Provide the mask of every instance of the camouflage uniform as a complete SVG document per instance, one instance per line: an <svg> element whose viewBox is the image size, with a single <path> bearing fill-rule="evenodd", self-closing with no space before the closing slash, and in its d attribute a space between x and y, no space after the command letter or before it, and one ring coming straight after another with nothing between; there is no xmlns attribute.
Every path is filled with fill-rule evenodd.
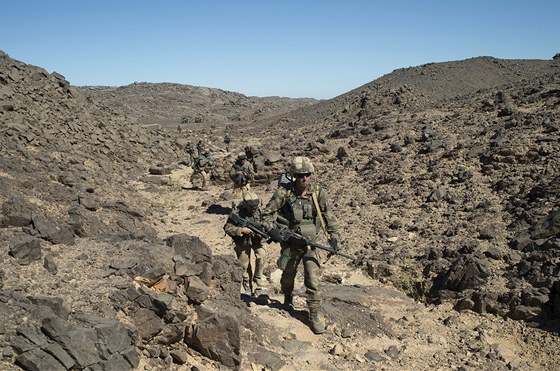
<svg viewBox="0 0 560 371"><path fill-rule="evenodd" d="M230 151L230 147L231 139L228 133L226 133L224 137L224 143L226 148L226 152L228 152Z"/></svg>
<svg viewBox="0 0 560 371"><path fill-rule="evenodd" d="M257 166L255 162L254 156L256 151L255 148L254 148L250 146L246 146L244 149L244 151L247 157L247 161L251 163L253 166L255 172L257 172L258 171Z"/></svg>
<svg viewBox="0 0 560 371"><path fill-rule="evenodd" d="M307 187L307 194L302 194L298 191L295 179L276 190L263 212L264 225L271 230L277 225L285 227L315 242L322 227L312 195L316 195L318 204L325 223L325 228L330 238L331 246L338 246L337 242L339 237L337 223L329 207L327 200L326 192L319 185L312 183ZM285 297L284 305L291 306L295 279L299 263L303 260L304 272L304 284L306 288L307 304L309 309L312 329L315 333L321 333L325 331L324 326L317 318L322 299L320 287L320 250L308 247L303 241L291 239L287 241L281 241L281 256L288 258L281 277L281 289ZM311 162L304 157L296 157L292 163L291 172L295 177L305 173L309 179L314 170Z"/></svg>
<svg viewBox="0 0 560 371"><path fill-rule="evenodd" d="M202 154L197 157L194 162L193 166L193 173L191 176L190 180L194 187L197 178L201 178L202 183L201 188L202 190L206 190L210 179L210 175L213 169L214 164L212 159L210 158L208 150L203 150Z"/></svg>
<svg viewBox="0 0 560 371"><path fill-rule="evenodd" d="M188 156L186 161L187 165L187 166L191 166L193 164L195 157L195 149L192 142L188 141L186 145L185 150Z"/></svg>
<svg viewBox="0 0 560 371"><path fill-rule="evenodd" d="M266 251L263 245L261 237L252 233L244 234L241 227L235 223L230 214L226 223L223 228L227 235L229 235L234 241L236 254L243 267L243 289L246 294L252 294L255 289L266 287L266 281L263 272L266 262ZM259 199L257 195L253 193L247 193L241 203L231 211L245 219L249 219L258 224L262 223L262 213L259 207ZM251 250L255 255L255 268L253 273L251 265Z"/></svg>
<svg viewBox="0 0 560 371"><path fill-rule="evenodd" d="M196 145L198 155L200 156L200 155L204 154L207 150L203 141L201 140L200 139L197 143L197 147Z"/></svg>
<svg viewBox="0 0 560 371"><path fill-rule="evenodd" d="M236 162L231 167L229 175L233 182L233 186L234 204L240 202L245 194L250 191L250 183L254 176L254 171L253 167L251 163L247 161L245 153L242 152L238 154Z"/></svg>

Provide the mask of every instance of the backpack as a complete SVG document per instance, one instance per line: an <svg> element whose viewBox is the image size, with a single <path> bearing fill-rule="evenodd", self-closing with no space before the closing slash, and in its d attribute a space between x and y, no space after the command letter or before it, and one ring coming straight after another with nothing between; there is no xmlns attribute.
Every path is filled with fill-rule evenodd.
<svg viewBox="0 0 560 371"><path fill-rule="evenodd" d="M287 173L284 173L278 178L277 183L277 188L283 188L288 190L291 191L293 186L292 185L293 180L292 176Z"/></svg>
<svg viewBox="0 0 560 371"><path fill-rule="evenodd" d="M192 168L195 170L200 170L201 168L201 164L202 160L201 156L197 156L193 161Z"/></svg>

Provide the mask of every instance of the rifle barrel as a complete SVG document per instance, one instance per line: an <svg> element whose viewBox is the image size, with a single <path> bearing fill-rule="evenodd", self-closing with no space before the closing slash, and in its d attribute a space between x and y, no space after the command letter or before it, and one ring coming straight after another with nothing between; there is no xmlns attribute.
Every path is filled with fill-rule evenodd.
<svg viewBox="0 0 560 371"><path fill-rule="evenodd" d="M341 256L347 258L351 260L355 260L355 258L351 256L328 248L314 242L313 242L306 240L306 241L310 246L318 248L328 252L332 254Z"/></svg>
<svg viewBox="0 0 560 371"><path fill-rule="evenodd" d="M305 241L307 245L324 250L332 254L341 256L351 260L355 262L355 258L351 256L324 246L308 239L303 236L292 231L288 231L287 237L289 236L302 241ZM243 218L239 215L233 213L232 217L235 222L241 224L241 226L246 227L250 229L255 233L263 238L267 240L270 239L270 235L266 232L256 223L250 220Z"/></svg>

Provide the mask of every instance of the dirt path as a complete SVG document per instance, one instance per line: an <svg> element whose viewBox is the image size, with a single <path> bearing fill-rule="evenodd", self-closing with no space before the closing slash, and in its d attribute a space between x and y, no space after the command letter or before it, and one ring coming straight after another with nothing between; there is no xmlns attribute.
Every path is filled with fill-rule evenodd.
<svg viewBox="0 0 560 371"><path fill-rule="evenodd" d="M249 327L243 331L242 370L283 370L428 369L452 369L462 367L466 369L524 369L543 370L555 368L560 357L558 337L537 329L529 328L525 324L488 315L479 315L468 311L459 313L453 310L450 305L428 306L418 303L391 287L386 287L365 275L362 270L351 266L341 258L330 259L323 267L324 312L328 331L322 335L314 335L308 327L302 275L298 274L295 295L295 312L286 312L280 305L282 298L279 288L280 272L275 266L279 248L277 244L268 245L270 259L265 273L269 276L270 290L256 299L240 295L249 308ZM220 197L226 189L211 183L207 191L193 190L189 180L192 169L184 167L171 173L172 185L165 193L159 196L168 213L156 227L161 236L184 233L198 237L210 247L214 254L234 254L230 238L225 235L222 228L229 212L230 202ZM262 188L253 189L266 204L270 196ZM547 354L539 348L546 343L554 349Z"/></svg>

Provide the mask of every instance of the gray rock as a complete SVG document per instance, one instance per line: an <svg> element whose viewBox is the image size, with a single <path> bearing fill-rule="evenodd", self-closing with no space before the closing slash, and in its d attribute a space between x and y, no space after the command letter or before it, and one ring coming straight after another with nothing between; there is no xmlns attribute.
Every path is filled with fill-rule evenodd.
<svg viewBox="0 0 560 371"><path fill-rule="evenodd" d="M372 350L365 352L364 357L367 359L374 362L381 362L385 361L385 357L379 353L375 351L370 351Z"/></svg>
<svg viewBox="0 0 560 371"><path fill-rule="evenodd" d="M46 352L51 355L56 359L68 370L74 368L75 362L71 357L64 349L60 344L54 342L46 345L41 348Z"/></svg>
<svg viewBox="0 0 560 371"><path fill-rule="evenodd" d="M58 371L66 371L67 369L51 355L40 349L37 348L32 350L28 351L22 353L16 357L16 364L21 366L23 369L33 371L47 370Z"/></svg>
<svg viewBox="0 0 560 371"><path fill-rule="evenodd" d="M282 359L279 355L272 351L262 350L263 351L256 352L251 355L251 358L254 359L254 362L260 365L264 366L265 369L274 370L280 370L287 365L286 361Z"/></svg>
<svg viewBox="0 0 560 371"><path fill-rule="evenodd" d="M486 261L480 259L472 255L465 255L467 256L462 256L454 261L448 271L441 275L434 284L432 290L436 290L447 289L458 292L469 289L477 289L483 284L490 275L490 270Z"/></svg>
<svg viewBox="0 0 560 371"><path fill-rule="evenodd" d="M51 255L46 255L43 261L43 267L50 273L54 275L56 275L57 271L57 266L55 262L54 257Z"/></svg>
<svg viewBox="0 0 560 371"><path fill-rule="evenodd" d="M17 259L18 263L22 265L26 265L30 264L34 261L40 259L42 253L41 250L41 244L40 240L34 237L26 235L19 235L12 238L9 242L9 254Z"/></svg>
<svg viewBox="0 0 560 371"><path fill-rule="evenodd" d="M201 279L196 276L189 276L187 280L185 287L185 293L189 299L190 302L196 304L200 304L204 302L209 296L209 288Z"/></svg>
<svg viewBox="0 0 560 371"><path fill-rule="evenodd" d="M185 343L205 356L221 363L229 367L235 367L240 365L240 314L238 309L222 305L222 309L228 309L217 313L208 306L204 305L197 307L197 311L200 319L196 324L187 329L185 336Z"/></svg>
<svg viewBox="0 0 560 371"><path fill-rule="evenodd" d="M185 334L186 324L184 323L174 323L165 325L158 335L154 338L154 342L158 344L167 345L175 344L179 342L184 338Z"/></svg>
<svg viewBox="0 0 560 371"><path fill-rule="evenodd" d="M135 313L131 314L134 324L138 330L138 336L143 339L149 339L157 335L163 328L163 324L162 319L158 316L151 310L144 308L139 308Z"/></svg>
<svg viewBox="0 0 560 371"><path fill-rule="evenodd" d="M40 237L54 244L59 244L74 245L74 236L73 232L68 225L61 221L56 221L52 219L38 215L34 215L32 219L32 223L34 228L37 232Z"/></svg>

